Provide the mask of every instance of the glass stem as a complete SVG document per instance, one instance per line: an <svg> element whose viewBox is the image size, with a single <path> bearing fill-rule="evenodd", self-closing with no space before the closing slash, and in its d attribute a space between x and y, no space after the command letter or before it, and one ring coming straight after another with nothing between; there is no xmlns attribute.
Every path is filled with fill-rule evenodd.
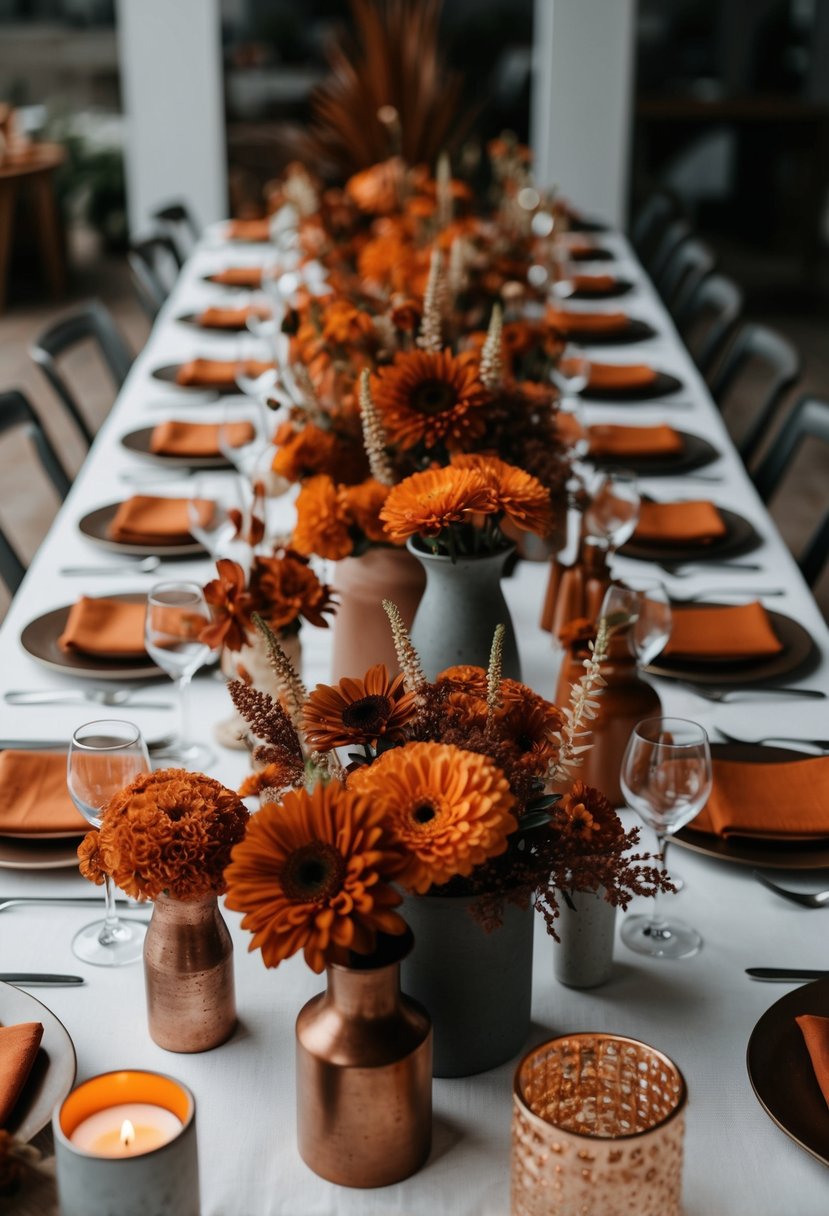
<svg viewBox="0 0 829 1216"><path fill-rule="evenodd" d="M180 723L179 730L179 743L182 748L187 747L190 741L190 686L193 675L184 675L178 679Z"/></svg>
<svg viewBox="0 0 829 1216"><path fill-rule="evenodd" d="M654 894L648 932L649 936L657 938L670 937L663 911L663 897L657 890ZM667 842L668 838L662 833L657 832L658 853L662 856L661 868L664 875L667 871L666 864Z"/></svg>
<svg viewBox="0 0 829 1216"><path fill-rule="evenodd" d="M105 919L98 938L101 945L108 946L114 944L117 940L117 931L119 923L115 902L115 890L113 882L109 875L104 875L105 904Z"/></svg>

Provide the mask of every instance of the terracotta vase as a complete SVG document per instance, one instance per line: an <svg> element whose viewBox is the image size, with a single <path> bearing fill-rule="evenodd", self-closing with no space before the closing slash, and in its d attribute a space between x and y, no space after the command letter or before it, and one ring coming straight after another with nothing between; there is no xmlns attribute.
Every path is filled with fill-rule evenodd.
<svg viewBox="0 0 829 1216"><path fill-rule="evenodd" d="M502 667L504 677L520 680L521 675L517 644L510 614L500 585L504 566L514 551L512 546L494 553L459 558L454 563L450 557L424 552L410 539L408 548L426 570L426 587L411 629L411 639L418 652L427 680L434 680L446 667L469 664L487 668L494 632L499 623L505 626Z"/></svg>
<svg viewBox="0 0 829 1216"><path fill-rule="evenodd" d="M434 1028L434 1075L438 1077L467 1076L494 1068L519 1053L530 1030L534 915L532 904L522 907L506 902L502 925L487 932L471 913L475 897L420 895L406 895L401 912L414 933L415 947L402 966L403 988L428 1009Z"/></svg>
<svg viewBox="0 0 829 1216"><path fill-rule="evenodd" d="M577 618L597 619L605 593L613 580L607 562L607 550L583 538L577 559L571 566L565 566L556 559L552 562L539 625L556 637L564 625Z"/></svg>
<svg viewBox="0 0 829 1216"><path fill-rule="evenodd" d="M220 662L221 670L228 680L249 677L255 688L276 698L279 692L275 675L269 659L265 640L257 631L254 640L239 651L223 649ZM221 745L236 750L246 750L244 738L249 729L243 718L234 710L231 715L214 725L214 736ZM299 631L284 631L278 635L281 646L299 674L302 670L302 645Z"/></svg>
<svg viewBox="0 0 829 1216"><path fill-rule="evenodd" d="M214 895L190 901L178 900L160 894L154 902L152 916L144 941L144 972L150 1035L155 1043L167 1050L183 1053L202 1052L218 1046L230 1037L236 1025L236 1009L231 938Z"/></svg>
<svg viewBox="0 0 829 1216"><path fill-rule="evenodd" d="M427 580L421 566L405 549L380 546L368 549L361 557L342 559L336 563L333 584L340 600L332 626L332 681L336 683L344 676L361 678L368 668L383 662L391 673L399 670L389 622L382 605L384 599L392 600L397 606L407 627L411 626Z"/></svg>
<svg viewBox="0 0 829 1216"><path fill-rule="evenodd" d="M370 1188L392 1185L410 1176L426 1162L431 1146L432 1118L432 1036L430 1018L423 1008L400 991L400 960L413 943L410 932L399 938L383 937L374 956L353 956L353 966L330 965L327 969L327 990L306 1003L296 1022L298 1149L305 1163L319 1176L342 1186Z"/></svg>

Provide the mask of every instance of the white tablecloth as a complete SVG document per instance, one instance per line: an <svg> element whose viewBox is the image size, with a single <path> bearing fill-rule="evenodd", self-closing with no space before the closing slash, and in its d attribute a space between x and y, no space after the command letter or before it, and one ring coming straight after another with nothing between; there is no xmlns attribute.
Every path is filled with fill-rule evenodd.
<svg viewBox="0 0 829 1216"><path fill-rule="evenodd" d="M81 972L88 982L77 990L44 990L45 1001L65 1023L77 1048L79 1078L113 1068L135 1066L170 1072L193 1088L197 1102L204 1216L503 1216L508 1210L511 1064L471 1080L435 1081L434 1151L422 1172L399 1186L375 1192L341 1190L315 1177L299 1159L295 1146L293 1029L296 1013L322 983L297 958L269 973L238 928L238 916L226 913L235 941L240 1027L230 1044L203 1056L177 1056L155 1047L146 1031L142 971L139 965L110 972L81 965L69 952L72 935L91 918L90 909L26 908L1 913L0 968ZM638 1037L667 1052L681 1066L690 1088L684 1189L686 1216L823 1216L829 1209L829 1174L774 1126L753 1096L744 1064L747 1039L760 1014L788 989L748 981L743 968L753 964L828 966L826 914L791 907L753 881L749 871L673 849L673 863L687 884L674 906L703 933L704 947L696 957L678 962L650 961L618 945L614 979L604 987L586 994L559 987L552 979L551 946L537 924L532 1038L534 1042L564 1031L607 1030ZM235 358L235 338L202 334L174 319L222 296L201 277L224 263L259 257L254 248L233 251L201 247L191 259L1 628L0 659L4 688L50 688L70 683L27 657L17 639L29 619L78 596L149 587L160 575L74 579L58 575L61 565L116 561L81 538L75 525L84 512L130 493L119 472L151 467L119 446L121 434L172 416L215 418L217 409L150 378L152 368L198 354ZM665 478L644 483L659 494L704 495L749 517L765 540L750 560L762 561L765 573L752 575L706 569L675 584L682 592L710 586L786 587L786 595L768 602L808 628L822 653L819 667L802 683L829 689L829 637L822 617L743 470L710 397L640 266L621 237L602 238L618 255L617 271L637 283L624 306L653 325L658 336L640 346L603 348L600 357L621 361L650 360L681 378L684 388L666 404L589 408L590 421L667 421L710 438L723 454L708 470L724 477L716 486ZM795 735L829 735L825 702L753 700L717 707L663 681L659 688L665 710L751 738L776 730ZM556 672L550 640L537 626L547 568L524 564L504 586L519 638L526 681L551 696ZM0 703L0 736L66 738L77 725L96 716L95 707L15 708ZM3 872L3 894L89 892L73 871ZM197 680L193 713L205 740L230 707L222 685L208 677ZM327 634L303 628L306 682L327 678ZM244 755L222 751L210 772L232 785L247 768ZM151 737L175 723L173 712L126 711ZM165 564L164 576L207 579L208 563ZM619 572L649 573L641 563L618 562Z"/></svg>

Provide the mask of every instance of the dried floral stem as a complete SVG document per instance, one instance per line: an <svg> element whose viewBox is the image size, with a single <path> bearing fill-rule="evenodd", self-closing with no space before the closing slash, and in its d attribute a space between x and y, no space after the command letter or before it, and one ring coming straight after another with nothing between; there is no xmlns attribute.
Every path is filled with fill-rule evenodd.
<svg viewBox="0 0 829 1216"><path fill-rule="evenodd" d="M407 690L420 694L427 684L418 653L412 643L406 626L397 605L389 600L383 600L383 606L390 623L397 657Z"/></svg>
<svg viewBox="0 0 829 1216"><path fill-rule="evenodd" d="M493 638L487 672L487 719L491 720L496 710L500 707L501 698L502 663L505 632L505 625L501 623L496 626Z"/></svg>
<svg viewBox="0 0 829 1216"><path fill-rule="evenodd" d="M457 298L466 286L466 280L467 244L463 237L456 237L450 245L447 278L447 285L451 306L455 306Z"/></svg>
<svg viewBox="0 0 829 1216"><path fill-rule="evenodd" d="M501 306L496 303L493 307L486 339L482 349L480 367L480 379L486 388L493 392L501 383L503 378L503 364L502 341L503 318Z"/></svg>
<svg viewBox="0 0 829 1216"><path fill-rule="evenodd" d="M442 230L451 223L453 209L451 187L451 164L447 152L443 151L438 158L436 170L436 183L437 221L439 226Z"/></svg>
<svg viewBox="0 0 829 1216"><path fill-rule="evenodd" d="M307 691L299 675L281 646L277 637L258 613L252 613L252 620L264 638L268 649L268 654L271 666L277 678L280 694L284 697L288 715L295 729L299 730L302 707L307 699Z"/></svg>
<svg viewBox="0 0 829 1216"><path fill-rule="evenodd" d="M602 618L599 623L595 642L589 643L590 657L584 660L585 673L572 687L569 705L563 709L565 723L558 733L559 751L558 757L547 774L548 783L554 786L569 778L573 770L583 763L583 755L592 744L586 741L592 732L587 724L596 718L599 706L597 699L606 683L600 672L601 664L607 659L607 645L610 633L606 619Z"/></svg>
<svg viewBox="0 0 829 1216"><path fill-rule="evenodd" d="M386 434L371 393L369 369L363 369L360 378L359 398L364 445L368 458L372 476L380 483L389 486L394 485L394 475L386 448Z"/></svg>
<svg viewBox="0 0 829 1216"><path fill-rule="evenodd" d="M434 249L431 255L429 275L424 296L422 320L417 339L417 346L426 351L439 354L443 345L442 321L443 301L443 260L440 250Z"/></svg>

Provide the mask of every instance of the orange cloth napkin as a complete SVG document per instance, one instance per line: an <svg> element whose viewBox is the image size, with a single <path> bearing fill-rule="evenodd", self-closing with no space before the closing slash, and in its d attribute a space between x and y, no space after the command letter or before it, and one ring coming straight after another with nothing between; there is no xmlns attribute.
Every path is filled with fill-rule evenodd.
<svg viewBox="0 0 829 1216"><path fill-rule="evenodd" d="M7 750L0 753L0 833L86 832L90 826L74 806L67 789L67 754L38 751Z"/></svg>
<svg viewBox="0 0 829 1216"><path fill-rule="evenodd" d="M197 315L196 322L202 328L241 331L246 329L248 320L252 315L261 318L267 315L263 310L251 307L229 308L209 307Z"/></svg>
<svg viewBox="0 0 829 1216"><path fill-rule="evenodd" d="M220 425L170 421L155 426L150 441L150 449L152 453L182 457L205 457L222 455L219 445ZM230 446L240 447L252 441L255 436L255 428L247 420L228 424L226 428Z"/></svg>
<svg viewBox="0 0 829 1216"><path fill-rule="evenodd" d="M570 277L575 290L586 293L594 292L601 293L612 290L617 282L616 276L608 274L575 274Z"/></svg>
<svg viewBox="0 0 829 1216"><path fill-rule="evenodd" d="M591 362L587 389L605 389L632 390L649 387L656 381L657 373L651 366L641 364L619 365Z"/></svg>
<svg viewBox="0 0 829 1216"><path fill-rule="evenodd" d="M240 368L239 362L231 360L226 361L197 358L181 365L176 372L176 383L182 386L197 387L205 387L231 390L236 388L236 375ZM244 361L244 374L252 379L275 367L272 362L249 359Z"/></svg>
<svg viewBox="0 0 829 1216"><path fill-rule="evenodd" d="M774 632L766 610L761 603L755 601L744 605L674 606L672 613L672 626L671 635L662 653L663 657L696 658L703 660L739 660L772 656L780 652L784 647Z"/></svg>
<svg viewBox="0 0 829 1216"><path fill-rule="evenodd" d="M828 1105L829 1105L829 1018L813 1015L801 1015L795 1019L803 1035L818 1084Z"/></svg>
<svg viewBox="0 0 829 1216"><path fill-rule="evenodd" d="M5 1128L28 1077L36 1058L43 1034L43 1027L41 1023L31 1022L0 1028L0 1128Z"/></svg>
<svg viewBox="0 0 829 1216"><path fill-rule="evenodd" d="M242 266L238 267L228 267L207 277L213 282L222 285L241 288L260 288L262 281L262 268L257 266Z"/></svg>
<svg viewBox="0 0 829 1216"><path fill-rule="evenodd" d="M593 313L575 312L570 310L551 308L546 312L546 321L555 330L564 335L581 332L597 333L622 331L629 326L630 320L627 314L622 312L606 313Z"/></svg>
<svg viewBox="0 0 829 1216"><path fill-rule="evenodd" d="M680 455L683 449L682 437L670 426L664 424L650 427L636 427L613 425L594 425L589 428L591 454L597 456L626 458L631 457L650 457Z"/></svg>
<svg viewBox="0 0 829 1216"><path fill-rule="evenodd" d="M707 544L726 535L727 529L715 505L706 499L668 503L642 502L640 510L640 515L634 535L636 541L648 543L690 544Z"/></svg>
<svg viewBox="0 0 829 1216"><path fill-rule="evenodd" d="M136 495L121 503L107 530L107 534L111 539L122 542L160 545L176 543L186 543L191 540L188 499ZM215 510L215 504L209 500L197 499L195 503L200 523L204 526L210 522Z"/></svg>
<svg viewBox="0 0 829 1216"><path fill-rule="evenodd" d="M773 840L812 840L829 838L829 756L816 756L784 763L750 763L717 759L713 760L713 788L706 806L690 825L696 830L712 833L726 838L733 836Z"/></svg>
<svg viewBox="0 0 829 1216"><path fill-rule="evenodd" d="M230 220L227 225L226 234L228 239L255 242L266 242L270 240L270 226L271 222L269 218L244 220L238 219Z"/></svg>
<svg viewBox="0 0 829 1216"><path fill-rule="evenodd" d="M144 634L144 624L146 613L145 601L131 602L105 598L94 598L82 596L70 609L65 629L59 640L59 646L65 651L75 651L86 654L130 658L137 658L145 655Z"/></svg>

